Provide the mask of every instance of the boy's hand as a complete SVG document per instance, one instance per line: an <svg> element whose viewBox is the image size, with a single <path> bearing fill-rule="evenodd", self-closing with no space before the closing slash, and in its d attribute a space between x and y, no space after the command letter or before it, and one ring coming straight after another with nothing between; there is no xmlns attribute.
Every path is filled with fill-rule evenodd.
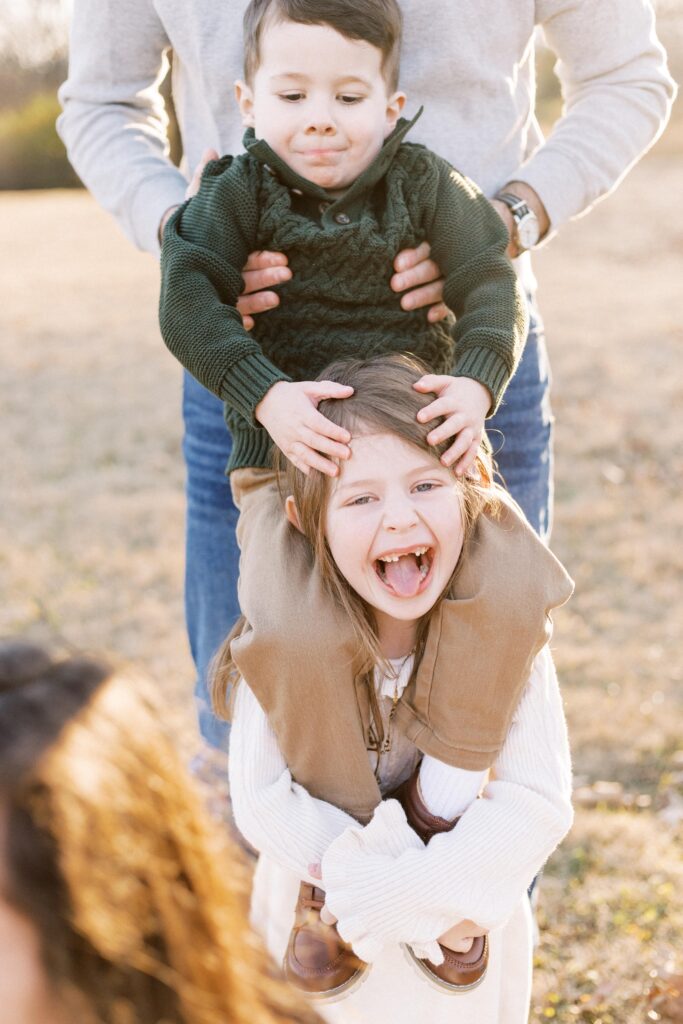
<svg viewBox="0 0 683 1024"><path fill-rule="evenodd" d="M422 393L434 392L438 397L418 413L418 421L424 423L436 417L445 417L444 422L429 433L427 440L429 444L436 445L453 436L456 442L441 455L441 462L449 467L455 463L456 475L464 475L472 465L483 436L485 418L491 406L491 396L487 388L474 379L445 375L425 375L412 386Z"/></svg>
<svg viewBox="0 0 683 1024"><path fill-rule="evenodd" d="M311 467L331 476L336 476L339 471L337 465L321 453L336 459L347 459L352 454L348 444L351 439L349 432L333 423L317 411L317 404L324 399L344 399L353 394L353 388L330 381L314 382L290 382L280 381L271 387L256 408L255 417L265 428L275 443L292 463L305 474L309 474Z"/></svg>
<svg viewBox="0 0 683 1024"><path fill-rule="evenodd" d="M444 319L449 315L449 310L443 302L443 278L440 268L430 257L430 245L424 241L417 248L402 250L394 259L394 269L396 273L391 277L390 285L395 292L405 292L401 299L401 307L406 310L418 309L428 306L427 318L432 324Z"/></svg>

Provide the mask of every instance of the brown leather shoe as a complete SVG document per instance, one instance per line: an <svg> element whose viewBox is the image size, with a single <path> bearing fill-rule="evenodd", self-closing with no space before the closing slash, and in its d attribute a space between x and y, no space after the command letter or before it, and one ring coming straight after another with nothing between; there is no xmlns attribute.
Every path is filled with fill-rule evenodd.
<svg viewBox="0 0 683 1024"><path fill-rule="evenodd" d="M324 890L302 881L296 908L295 919L283 961L283 968L286 980L311 998L329 999L342 993L347 994L360 983L368 969L368 965L359 960L348 945L340 937L335 926L324 924L320 919L320 912L324 904L325 896Z"/></svg>
<svg viewBox="0 0 683 1024"><path fill-rule="evenodd" d="M410 948L406 947L409 956L423 974L443 988L454 992L471 990L482 982L487 971L489 946L487 936L474 938L472 948L466 953L457 953L440 944L444 959L442 964L436 965L425 959L418 958ZM419 764L412 776L390 795L399 801L405 812L409 824L426 845L434 835L451 831L460 819L447 820L431 814L423 803L418 786Z"/></svg>

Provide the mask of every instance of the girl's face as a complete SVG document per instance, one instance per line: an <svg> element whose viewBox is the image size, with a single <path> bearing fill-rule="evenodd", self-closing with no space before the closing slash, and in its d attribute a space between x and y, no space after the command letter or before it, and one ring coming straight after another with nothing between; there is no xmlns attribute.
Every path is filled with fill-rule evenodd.
<svg viewBox="0 0 683 1024"><path fill-rule="evenodd" d="M433 607L449 582L458 560L463 542L463 524L460 489L451 471L430 454L392 434L362 434L351 441L352 457L340 465L340 475L333 481L326 516L326 535L332 556L349 585L375 610L381 640L382 627L392 622L415 623Z"/></svg>

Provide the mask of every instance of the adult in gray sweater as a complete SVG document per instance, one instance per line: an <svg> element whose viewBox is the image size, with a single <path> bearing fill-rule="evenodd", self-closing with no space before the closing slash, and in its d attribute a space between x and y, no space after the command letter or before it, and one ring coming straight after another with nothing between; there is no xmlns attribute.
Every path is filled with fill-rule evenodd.
<svg viewBox="0 0 683 1024"><path fill-rule="evenodd" d="M409 95L412 108L426 107L414 139L434 149L481 186L510 229L510 248L531 303L531 325L522 360L490 429L499 463L508 486L541 536L549 535L551 499L551 419L548 391L548 367L541 324L536 311L529 249L608 193L664 128L674 92L648 0L403 0L404 32L401 85ZM237 106L231 99L234 81L242 76L241 19L248 0L228 0L218 5L207 0L74 0L69 77L59 92L64 111L57 125L80 178L138 247L158 255L160 227L171 209L183 201L189 179L207 147L217 153L240 153L242 129ZM231 448L219 401L186 374L184 385L185 453L188 472L186 611L191 648L198 670L197 694L202 732L216 746L225 742L224 728L211 715L205 685L206 665L238 612L236 589L238 555L234 534L236 516L223 472ZM534 31L538 25L556 54L564 98L563 116L545 141L534 114ZM439 271L423 247L398 257L392 284L405 308L431 305L430 317L441 316ZM249 261L240 311L249 317L278 303L275 285L290 277L285 255L264 254ZM168 160L167 122L159 89L173 49L172 82L184 153L180 170Z"/></svg>

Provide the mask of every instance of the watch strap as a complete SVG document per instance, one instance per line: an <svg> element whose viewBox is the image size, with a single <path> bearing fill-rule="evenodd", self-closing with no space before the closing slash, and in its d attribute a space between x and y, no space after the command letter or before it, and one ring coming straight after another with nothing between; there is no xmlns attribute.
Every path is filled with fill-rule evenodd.
<svg viewBox="0 0 683 1024"><path fill-rule="evenodd" d="M516 220L520 219L528 213L532 212L524 199L510 192L500 192L495 195L496 199L503 202L511 211Z"/></svg>

